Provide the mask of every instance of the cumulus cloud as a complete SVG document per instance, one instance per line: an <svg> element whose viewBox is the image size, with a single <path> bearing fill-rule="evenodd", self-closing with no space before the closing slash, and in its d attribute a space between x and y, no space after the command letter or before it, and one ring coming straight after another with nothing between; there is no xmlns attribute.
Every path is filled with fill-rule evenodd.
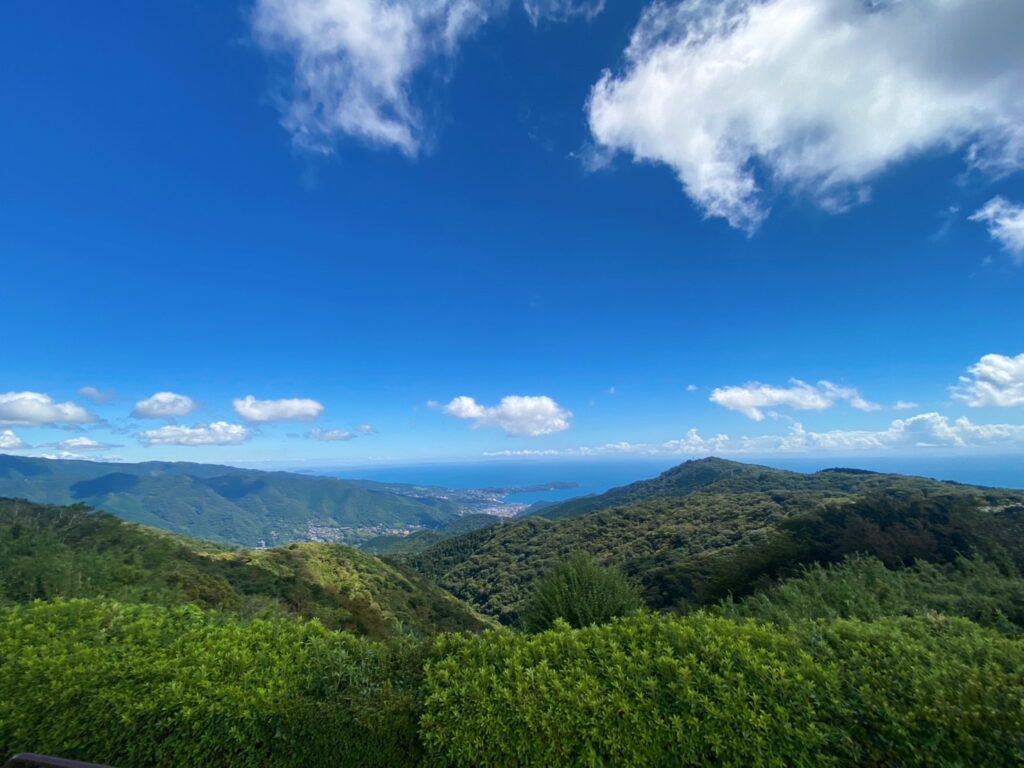
<svg viewBox="0 0 1024 768"><path fill-rule="evenodd" d="M109 402L114 399L115 393L109 389L104 390L91 386L83 386L78 391L80 396L96 404L104 404Z"/></svg>
<svg viewBox="0 0 1024 768"><path fill-rule="evenodd" d="M294 62L294 80L282 121L300 147L330 153L333 140L341 134L399 150L412 157L420 151L424 137L423 117L409 94L415 74L433 60L453 55L462 41L504 5L497 0L258 0L252 21L257 39L265 49L287 53Z"/></svg>
<svg viewBox="0 0 1024 768"><path fill-rule="evenodd" d="M560 21L566 21L574 17L581 17L587 20L592 19L603 11L605 6L605 0L524 0L523 6L532 24L537 25L543 20Z"/></svg>
<svg viewBox="0 0 1024 768"><path fill-rule="evenodd" d="M995 406L1000 407L1012 407L1024 405L1024 353L1014 357L998 354L987 354L968 369L970 376L961 376L959 385L951 389L953 397L966 403L971 407Z"/></svg>
<svg viewBox="0 0 1024 768"><path fill-rule="evenodd" d="M351 431L337 429L330 429L326 430L318 428L314 428L306 435L309 438L327 442L341 442L353 440L359 436Z"/></svg>
<svg viewBox="0 0 1024 768"><path fill-rule="evenodd" d="M789 387L777 387L754 382L745 385L716 388L710 396L710 401L730 410L738 411L755 421L763 421L765 416L764 408L784 406L796 410L826 410L841 401L845 401L858 410L867 411L879 410L880 406L864 399L856 389L839 386L827 381L821 381L816 385L811 385L798 379L792 379Z"/></svg>
<svg viewBox="0 0 1024 768"><path fill-rule="evenodd" d="M237 414L246 420L254 422L299 421L314 419L323 412L324 406L316 400L301 398L296 398L273 400L257 400L253 395L249 395L244 398L233 400L233 406Z"/></svg>
<svg viewBox="0 0 1024 768"><path fill-rule="evenodd" d="M170 425L155 429L139 432L137 436L143 444L150 445L205 446L210 445L233 445L243 443L250 439L251 431L244 426L221 421L191 427Z"/></svg>
<svg viewBox="0 0 1024 768"><path fill-rule="evenodd" d="M23 440L10 429L0 431L0 450L15 450L27 448L29 447Z"/></svg>
<svg viewBox="0 0 1024 768"><path fill-rule="evenodd" d="M477 403L472 397L460 396L450 401L446 406L431 402L430 405L453 417L473 421L472 428L496 427L502 429L507 435L517 437L534 437L569 430L572 413L547 396L505 396L497 406L487 407Z"/></svg>
<svg viewBox="0 0 1024 768"><path fill-rule="evenodd" d="M997 196L988 201L982 208L969 217L971 221L979 222L985 224L991 237L999 242L1017 264L1024 264L1024 205L1014 204L1001 197Z"/></svg>
<svg viewBox="0 0 1024 768"><path fill-rule="evenodd" d="M137 402L131 414L132 418L171 418L189 415L198 408L198 404L189 397L171 392L164 391L157 393L146 399Z"/></svg>
<svg viewBox="0 0 1024 768"><path fill-rule="evenodd" d="M85 408L70 401L61 403L56 402L48 395L31 391L17 392L0 393L0 424L13 426L52 425L69 425L96 422L96 417Z"/></svg>
<svg viewBox="0 0 1024 768"><path fill-rule="evenodd" d="M606 71L592 89L588 104L589 125L598 145L631 154L636 160L663 163L674 169L687 194L710 216L723 217L733 226L753 232L768 214L762 182L804 191L828 209L842 209L865 198L868 180L889 166L924 151L964 148L969 166L998 174L1024 167L1024 46L1020 46L1020 30L1024 28L1024 4L1017 0L686 0L677 3L655 2L643 14L625 52L624 68L618 73Z"/></svg>
<svg viewBox="0 0 1024 768"><path fill-rule="evenodd" d="M824 432L807 431L800 423L793 424L787 434L731 437L724 433L705 438L695 429L690 429L684 437L658 443L614 442L601 445L539 451L513 450L486 452L487 457L577 456L633 455L644 456L768 455L775 454L812 454L841 456L853 453L880 454L889 452L928 449L974 449L1024 447L1024 425L996 424L975 424L965 417L953 420L939 413L932 412L892 421L887 428L879 430L836 430Z"/></svg>

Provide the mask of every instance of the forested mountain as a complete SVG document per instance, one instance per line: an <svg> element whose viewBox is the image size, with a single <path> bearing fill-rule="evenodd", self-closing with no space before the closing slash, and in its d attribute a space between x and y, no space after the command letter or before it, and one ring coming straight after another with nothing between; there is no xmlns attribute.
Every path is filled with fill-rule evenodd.
<svg viewBox="0 0 1024 768"><path fill-rule="evenodd" d="M846 496L877 490L916 490L933 495L954 486L961 486L983 494L995 492L997 498L1004 498L994 489L984 489L920 477L873 472L860 469L832 468L813 473L801 473L710 457L686 462L664 472L655 478L612 489L603 494L572 499L538 509L534 514L550 519L569 518L612 507L624 506L659 498L680 498L694 493L717 494L724 493L805 492L824 497L829 495Z"/></svg>
<svg viewBox="0 0 1024 768"><path fill-rule="evenodd" d="M649 606L662 609L705 604L731 594L742 594L802 566L816 562L829 563L859 552L878 555L892 565L919 560L949 562L958 554L989 553L1024 541L1024 492L979 488L918 478L834 469L806 475L711 459L685 463L654 480L634 484L585 501L588 505L633 498L631 503L590 512L569 506L570 514L549 510L515 523L477 531L439 543L422 552L405 556L404 561L483 611L506 622L515 622L536 578L574 551L588 551L605 564L616 565L642 583Z"/></svg>
<svg viewBox="0 0 1024 768"><path fill-rule="evenodd" d="M351 630L374 638L402 631L426 634L444 630L478 630L486 624L471 610L421 575L343 545L306 543L262 550L236 550L127 523L105 513L93 513L84 506L58 507L0 498L0 603L22 603L39 599L101 597L127 602L172 605L190 603L247 617L284 615L317 618L327 627Z"/></svg>
<svg viewBox="0 0 1024 768"><path fill-rule="evenodd" d="M384 535L376 537L360 544L360 550L379 555L388 555L411 554L421 552L438 543L466 533L505 523L509 519L488 514L479 513L475 514L467 514L441 528L417 531L408 535Z"/></svg>
<svg viewBox="0 0 1024 768"><path fill-rule="evenodd" d="M40 503L57 504L83 503L130 521L219 542L243 546L272 545L297 541L337 541L356 544L384 533L439 527L457 520L462 509L447 499L403 495L374 482L346 480L284 472L268 472L215 465L178 462L112 463L41 459L0 454L0 496L23 498Z"/></svg>

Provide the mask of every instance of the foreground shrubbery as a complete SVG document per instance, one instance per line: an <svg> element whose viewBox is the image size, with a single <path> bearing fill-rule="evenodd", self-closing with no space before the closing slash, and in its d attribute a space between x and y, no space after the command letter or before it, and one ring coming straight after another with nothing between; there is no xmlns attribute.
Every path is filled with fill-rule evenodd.
<svg viewBox="0 0 1024 768"><path fill-rule="evenodd" d="M788 627L697 615L680 618L645 615L579 630L562 626L534 637L502 629L474 637L445 636L435 641L373 642L294 620L241 621L191 608L163 608L79 600L10 608L0 612L0 753L34 750L128 766L525 765L1018 765L1024 760L1024 644L961 619L928 616L865 621L793 621Z"/></svg>
<svg viewBox="0 0 1024 768"><path fill-rule="evenodd" d="M384 645L324 629L319 624L280 619L242 622L191 607L167 608L85 600L7 608L0 615L0 757L15 751L34 751L124 766L390 766L414 763L418 757L417 717L423 646Z"/></svg>

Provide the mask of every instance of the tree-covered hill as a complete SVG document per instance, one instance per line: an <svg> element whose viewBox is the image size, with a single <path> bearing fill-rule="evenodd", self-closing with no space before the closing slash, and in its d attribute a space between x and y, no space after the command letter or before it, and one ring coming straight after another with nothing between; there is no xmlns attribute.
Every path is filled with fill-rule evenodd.
<svg viewBox="0 0 1024 768"><path fill-rule="evenodd" d="M337 541L356 544L390 531L441 527L458 519L461 510L456 503L443 499L406 496L369 481L354 481L284 472L268 472L215 465L170 462L116 463L41 459L0 454L0 496L51 504L83 503L127 520L191 536L242 546L272 545L298 541Z"/></svg>
<svg viewBox="0 0 1024 768"><path fill-rule="evenodd" d="M104 597L121 601L170 605L190 603L246 616L285 615L319 618L327 627L345 629L376 638L403 631L427 634L443 630L476 630L486 625L472 610L417 573L343 545L307 543L262 550L234 550L127 523L105 513L93 513L84 506L58 507L0 498L0 603L22 603L38 599Z"/></svg>
<svg viewBox="0 0 1024 768"><path fill-rule="evenodd" d="M603 494L572 499L538 509L534 514L550 519L564 519L610 508L624 506L659 498L679 498L695 493L717 494L783 491L788 492L805 492L827 496L847 496L877 490L916 490L930 494L940 493L952 487L970 488L982 494L992 494L999 499L1006 495L998 491L919 477L872 472L860 469L832 468L813 473L801 473L710 457L686 462L664 472L655 478L612 489Z"/></svg>
<svg viewBox="0 0 1024 768"><path fill-rule="evenodd" d="M918 478L838 470L803 475L713 459L685 464L652 481L619 489L622 496L634 495L644 500L612 508L549 519L546 514L452 538L402 559L458 596L505 622L515 621L537 578L574 551L588 551L604 564L615 565L642 583L649 606L662 609L711 603L730 593L744 594L808 564L835 562L858 552L879 555L891 566L918 560L948 562L959 554L990 553L1012 541L1024 542L1024 493L959 485Z"/></svg>

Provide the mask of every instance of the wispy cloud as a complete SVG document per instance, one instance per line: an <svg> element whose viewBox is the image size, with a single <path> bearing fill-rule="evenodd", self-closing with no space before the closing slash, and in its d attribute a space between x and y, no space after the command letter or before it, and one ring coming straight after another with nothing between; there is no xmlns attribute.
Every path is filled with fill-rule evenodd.
<svg viewBox="0 0 1024 768"><path fill-rule="evenodd" d="M1024 264L1024 205L1014 204L1003 198L998 196L993 198L969 218L973 221L985 224L991 237L1000 243L1017 264Z"/></svg>
<svg viewBox="0 0 1024 768"><path fill-rule="evenodd" d="M765 417L765 408L786 407L795 410L825 410L844 400L857 410L868 411L879 410L881 406L864 399L856 389L837 385L827 381L820 381L815 386L793 378L789 387L780 387L753 382L740 386L731 386L714 389L710 397L710 401L727 409L737 411L755 421L762 421Z"/></svg>

